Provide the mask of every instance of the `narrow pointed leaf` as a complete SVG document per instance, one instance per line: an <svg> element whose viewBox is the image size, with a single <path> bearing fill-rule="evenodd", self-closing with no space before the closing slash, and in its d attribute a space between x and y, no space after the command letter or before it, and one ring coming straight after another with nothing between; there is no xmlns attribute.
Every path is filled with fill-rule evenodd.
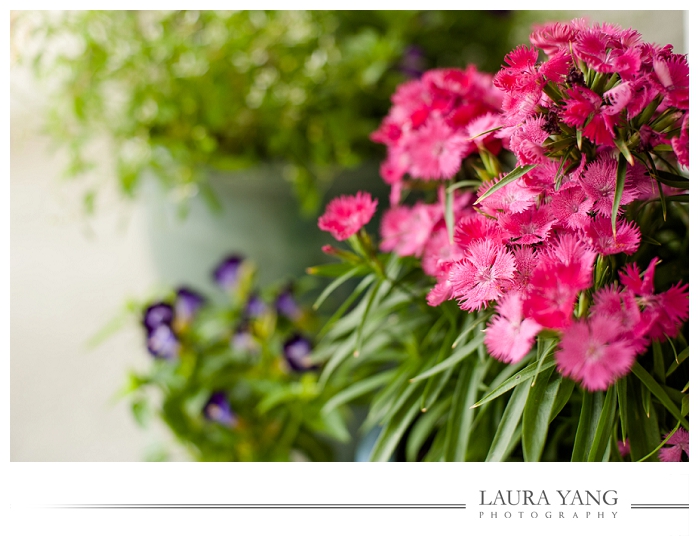
<svg viewBox="0 0 699 547"><path fill-rule="evenodd" d="M583 391L582 406L577 428L571 460L573 462L580 462L587 461L591 446L594 438L594 434L601 414L604 402L604 393L599 391L595 392Z"/></svg>
<svg viewBox="0 0 699 547"><path fill-rule="evenodd" d="M357 398L376 389L381 386L386 384L395 374L395 370L388 370L355 383L329 399L322 408L322 413L329 413L337 407Z"/></svg>
<svg viewBox="0 0 699 547"><path fill-rule="evenodd" d="M512 439L515 434L522 415L530 388L530 382L522 382L514 389L496 432L486 459L487 462L498 461L502 461L507 455Z"/></svg>
<svg viewBox="0 0 699 547"><path fill-rule="evenodd" d="M562 377L558 374L550 381L554 368L550 368L539 376L537 383L531 387L523 413L522 426L522 445L525 461L539 461L544 447L550 421L550 416L556 396L562 382Z"/></svg>
<svg viewBox="0 0 699 547"><path fill-rule="evenodd" d="M665 407L676 419L680 420L683 427L689 430L689 425L685 418L682 416L681 412L672 401L665 391L649 373L639 364L636 362L632 368L632 372Z"/></svg>
<svg viewBox="0 0 699 547"><path fill-rule="evenodd" d="M450 368L456 365L474 352L479 346L483 344L483 337L479 335L464 346L454 351L451 356L435 366L411 379L411 382L418 382Z"/></svg>
<svg viewBox="0 0 699 547"><path fill-rule="evenodd" d="M445 206L444 216L447 229L449 243L452 244L454 240L454 213L453 204L454 196L453 192L445 192L445 199L444 208Z"/></svg>
<svg viewBox="0 0 699 547"><path fill-rule="evenodd" d="M355 275L360 271L361 267L358 266L351 269L336 279L331 283L327 286L317 299L313 305L313 309L318 309L328 296L336 289Z"/></svg>
<svg viewBox="0 0 699 547"><path fill-rule="evenodd" d="M629 423L628 412L627 387L627 377L623 377L617 381L617 394L620 418L622 440L625 441L628 437L628 421Z"/></svg>
<svg viewBox="0 0 699 547"><path fill-rule="evenodd" d="M406 454L408 461L417 461L420 449L431 434L439 420L445 418L448 414L447 412L452 401L447 398L430 408L420 416L415 424L411 429L406 446Z"/></svg>
<svg viewBox="0 0 699 547"><path fill-rule="evenodd" d="M462 366L452 399L450 414L447 423L447 432L445 442L445 460L464 462L466 457L471 427L476 411L470 408L476 399L478 387L489 362L479 362L471 366Z"/></svg>
<svg viewBox="0 0 699 547"><path fill-rule="evenodd" d="M485 199L508 184L520 178L538 165L524 165L517 167L490 188L481 196L477 199L474 205L478 204Z"/></svg>
<svg viewBox="0 0 699 547"><path fill-rule="evenodd" d="M627 158L623 155L619 157L616 178L616 185L615 192L611 214L612 230L614 236L616 239L616 228L617 218L624 187L627 168Z"/></svg>
<svg viewBox="0 0 699 547"><path fill-rule="evenodd" d="M538 363L533 363L520 371L515 373L494 390L489 393L472 406L476 407L480 406L498 397L533 377L536 372ZM552 358L551 360L544 362L541 367L540 372L552 367L556 364Z"/></svg>
<svg viewBox="0 0 699 547"><path fill-rule="evenodd" d="M616 385L612 385L607 391L601 413L592 442L588 457L588 461L603 461L604 456L610 441L612 435L615 418L617 403Z"/></svg>

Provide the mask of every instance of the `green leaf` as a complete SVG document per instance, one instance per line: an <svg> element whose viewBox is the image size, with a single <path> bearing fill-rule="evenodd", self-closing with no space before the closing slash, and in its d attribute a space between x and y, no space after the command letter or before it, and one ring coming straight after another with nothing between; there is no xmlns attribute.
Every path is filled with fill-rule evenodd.
<svg viewBox="0 0 699 547"><path fill-rule="evenodd" d="M458 189L465 188L465 187L472 188L479 188L483 181L475 180L464 180L455 183L449 186L446 190L447 193L452 193Z"/></svg>
<svg viewBox="0 0 699 547"><path fill-rule="evenodd" d="M620 417L622 441L626 441L628 433L628 421L629 423L628 412L627 387L627 377L621 377L616 384Z"/></svg>
<svg viewBox="0 0 699 547"><path fill-rule="evenodd" d="M445 200L444 207L445 207L444 216L448 234L448 240L451 245L454 240L454 215L453 202L454 196L453 192L446 192L445 196Z"/></svg>
<svg viewBox="0 0 699 547"><path fill-rule="evenodd" d="M615 139L614 141L617 148L622 154L619 159L621 160L622 156L632 167L634 164L633 156L631 153L626 142L621 139Z"/></svg>
<svg viewBox="0 0 699 547"><path fill-rule="evenodd" d="M652 405L650 418L647 416L642 406L641 395L641 382L634 376L627 376L628 398L628 439L631 459L635 461L648 456L657 444L660 438L660 434L657 419L657 415ZM653 457L652 460L657 461L657 457Z"/></svg>
<svg viewBox="0 0 699 547"><path fill-rule="evenodd" d="M379 461L384 462L389 460L403 436L403 434L419 412L419 407L418 400L419 394L413 393L391 418L383 428L375 445L370 456L370 461Z"/></svg>
<svg viewBox="0 0 699 547"><path fill-rule="evenodd" d="M351 434L350 434L339 410L337 408L329 412L322 413L317 417L317 421L313 423L314 429L319 432L327 434L332 438L340 442L345 443L351 441Z"/></svg>
<svg viewBox="0 0 699 547"><path fill-rule="evenodd" d="M655 449L654 449L644 457L637 460L638 462L642 462L651 457L661 449L670 439L679 428L680 424L678 423L665 437Z"/></svg>
<svg viewBox="0 0 699 547"><path fill-rule="evenodd" d="M666 171L659 170L655 170L652 175L657 181L661 182L666 185L671 187L685 190L689 190L689 179L681 175L677 175L673 173Z"/></svg>
<svg viewBox="0 0 699 547"><path fill-rule="evenodd" d="M557 393L562 383L563 378L557 374L552 381L549 381L554 369L549 367L540 377L538 382L531 387L523 413L522 426L522 445L525 461L539 461L544 447L550 421L550 417Z"/></svg>
<svg viewBox="0 0 699 547"><path fill-rule="evenodd" d="M329 413L337 407L357 398L387 383L391 377L395 376L395 370L387 370L352 384L347 388L335 395L326 402L322 409L322 413Z"/></svg>
<svg viewBox="0 0 699 547"><path fill-rule="evenodd" d="M313 305L313 309L317 310L327 297L336 289L341 285L357 274L361 269L360 265L349 270L345 273L336 279L326 287L317 299Z"/></svg>
<svg viewBox="0 0 699 547"><path fill-rule="evenodd" d="M474 205L478 204L485 199L508 184L520 178L525 174L538 166L536 165L524 165L522 166L518 166L490 188L481 196L475 201Z"/></svg>
<svg viewBox="0 0 699 547"><path fill-rule="evenodd" d="M689 406L690 402L689 395L685 394L682 399L681 408L681 412L683 417L684 417L688 416L689 412Z"/></svg>
<svg viewBox="0 0 699 547"><path fill-rule="evenodd" d="M538 367L538 363L532 363L521 371L514 374L494 390L489 393L479 401L472 406L476 407L480 406L498 397L534 376ZM556 364L552 358L550 361L544 363L540 368L540 372L552 367Z"/></svg>
<svg viewBox="0 0 699 547"><path fill-rule="evenodd" d="M356 357L360 355L362 344L362 336L364 327L372 307L380 288L383 283L381 282L377 282L369 295L361 320L356 329L354 356Z"/></svg>
<svg viewBox="0 0 699 547"><path fill-rule="evenodd" d="M540 371L544 361L548 356L553 348L557 340L549 339L544 342L544 348L538 360L537 366L532 384L532 388L534 386L537 380L538 375ZM537 345L537 350L541 347L538 343Z"/></svg>
<svg viewBox="0 0 699 547"><path fill-rule="evenodd" d="M571 460L573 462L580 462L587 461L604 403L604 392L597 391L593 392L583 390L582 407L577 428Z"/></svg>
<svg viewBox="0 0 699 547"><path fill-rule="evenodd" d="M588 457L588 461L603 461L604 456L612 435L615 418L617 398L616 386L612 385L607 391L601 413L594 436Z"/></svg>
<svg viewBox="0 0 699 547"><path fill-rule="evenodd" d="M668 376L674 372L679 366L682 363L689 357L689 346L682 351L678 354L675 360L672 364L668 369L666 375Z"/></svg>
<svg viewBox="0 0 699 547"><path fill-rule="evenodd" d="M424 412L418 419L410 431L406 445L406 456L408 461L417 461L418 454L420 449L432 432L435 426L439 420L445 417L451 403L450 399L446 398Z"/></svg>
<svg viewBox="0 0 699 547"><path fill-rule="evenodd" d="M653 371L655 376L658 380L664 384L666 379L665 372L665 367L662 349L659 342L657 340L652 342L653 360Z"/></svg>
<svg viewBox="0 0 699 547"><path fill-rule="evenodd" d="M452 399L451 407L447 425L447 431L445 441L445 461L465 461L471 428L476 410L470 408L476 399L478 387L489 363L485 362L469 363L462 365Z"/></svg>
<svg viewBox="0 0 699 547"><path fill-rule="evenodd" d="M679 420L681 424L685 429L689 429L689 425L685 418L682 416L681 412L672 401L665 391L649 373L639 364L636 362L632 368L632 372L665 407L675 418Z"/></svg>
<svg viewBox="0 0 699 547"><path fill-rule="evenodd" d="M411 379L410 382L418 382L439 373L456 365L475 351L479 346L483 344L483 338L480 334L464 346L458 349L449 357L435 366Z"/></svg>
<svg viewBox="0 0 699 547"><path fill-rule="evenodd" d="M624 187L627 168L627 158L623 155L619 157L618 163L618 167L616 175L616 185L615 192L611 214L613 236L616 238L616 226L617 218Z"/></svg>
<svg viewBox="0 0 699 547"><path fill-rule="evenodd" d="M367 267L362 265L358 266L357 265L344 262L332 262L334 263L323 264L307 268L307 273L311 275L336 278L345 274L350 270L357 269L355 273L358 276L365 272L369 271Z"/></svg>
<svg viewBox="0 0 699 547"><path fill-rule="evenodd" d="M502 461L507 457L510 446L523 412L530 388L530 382L520 382L514 390L501 419L486 459L487 462Z"/></svg>
<svg viewBox="0 0 699 547"><path fill-rule="evenodd" d="M563 377L561 386L558 390L551 413L550 422L554 420L563 409L568 402L576 386L575 382L569 378Z"/></svg>

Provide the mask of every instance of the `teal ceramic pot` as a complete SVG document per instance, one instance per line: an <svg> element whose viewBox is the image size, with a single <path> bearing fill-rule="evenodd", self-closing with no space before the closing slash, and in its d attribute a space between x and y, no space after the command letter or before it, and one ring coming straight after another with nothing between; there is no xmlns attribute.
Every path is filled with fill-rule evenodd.
<svg viewBox="0 0 699 547"><path fill-rule="evenodd" d="M182 215L162 187L155 181L146 181L143 189L149 250L159 281L172 285L186 284L207 291L211 286L211 272L217 263L227 254L241 254L253 260L257 265L261 284L299 277L304 274L306 267L329 261L321 251L321 246L334 241L330 235L317 229L317 217L302 218L290 184L282 178L281 170L274 166L265 166L248 171L211 173L210 185L221 204L221 211L215 212L203 198L196 196L192 199L186 216ZM325 203L337 195L365 190L376 196L385 205L388 195L388 186L380 179L377 162L340 174L333 183L325 198ZM378 220L378 213L373 222L375 228Z"/></svg>

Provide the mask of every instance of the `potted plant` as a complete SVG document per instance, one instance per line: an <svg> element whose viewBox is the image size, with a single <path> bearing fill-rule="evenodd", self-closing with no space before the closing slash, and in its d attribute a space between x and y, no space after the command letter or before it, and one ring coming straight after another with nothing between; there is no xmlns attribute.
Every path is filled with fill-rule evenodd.
<svg viewBox="0 0 699 547"><path fill-rule="evenodd" d="M372 400L365 428L381 427L371 458L419 461L681 461L689 458L688 339L688 244L689 82L687 57L673 53L672 47L649 44L633 29L578 20L535 26L529 42L509 52L495 78L474 70L438 69L396 89L391 110L372 138L389 148L381 173L392 188L392 208L383 215L378 246L363 227L377 206L367 193L341 197L329 204L318 226L350 247L325 246L339 262L310 270L336 279L326 293L353 277L360 281L346 304L325 327L327 333L314 352L316 360L327 360L319 382L348 397L371 394Z"/></svg>

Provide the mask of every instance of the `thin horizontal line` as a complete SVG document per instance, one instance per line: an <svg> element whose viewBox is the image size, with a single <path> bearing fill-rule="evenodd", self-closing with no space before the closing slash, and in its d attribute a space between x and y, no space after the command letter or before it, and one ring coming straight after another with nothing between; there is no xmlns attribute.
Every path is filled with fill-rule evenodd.
<svg viewBox="0 0 699 547"><path fill-rule="evenodd" d="M466 504L62 504L46 506L50 508L79 509L466 509Z"/></svg>
<svg viewBox="0 0 699 547"><path fill-rule="evenodd" d="M632 505L630 509L689 509L689 505L638 505L636 506Z"/></svg>
<svg viewBox="0 0 699 547"><path fill-rule="evenodd" d="M631 507L689 507L689 503L650 503L648 504L631 504Z"/></svg>

